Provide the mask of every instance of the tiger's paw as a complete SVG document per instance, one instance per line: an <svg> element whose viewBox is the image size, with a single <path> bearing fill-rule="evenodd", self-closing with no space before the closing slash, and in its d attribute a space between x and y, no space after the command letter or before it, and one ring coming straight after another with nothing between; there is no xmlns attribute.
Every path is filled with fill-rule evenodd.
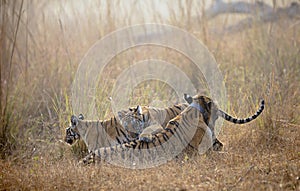
<svg viewBox="0 0 300 191"><path fill-rule="evenodd" d="M154 125L151 125L144 129L140 135L139 136L139 140L145 142L149 143L154 141L155 137L154 135L164 130L163 129L161 126L162 125L156 124L152 124Z"/></svg>
<svg viewBox="0 0 300 191"><path fill-rule="evenodd" d="M95 154L93 153L91 153L89 154L80 161L79 162L80 165L87 165L95 163Z"/></svg>
<svg viewBox="0 0 300 191"><path fill-rule="evenodd" d="M223 145L217 138L213 144L213 151L221 151L223 147Z"/></svg>
<svg viewBox="0 0 300 191"><path fill-rule="evenodd" d="M149 143L153 141L153 136L150 134L142 134L139 136L139 140L145 142Z"/></svg>

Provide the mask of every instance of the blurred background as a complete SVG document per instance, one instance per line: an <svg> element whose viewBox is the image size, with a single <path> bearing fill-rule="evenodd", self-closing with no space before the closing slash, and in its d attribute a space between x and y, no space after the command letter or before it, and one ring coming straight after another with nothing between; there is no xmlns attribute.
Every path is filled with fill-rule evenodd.
<svg viewBox="0 0 300 191"><path fill-rule="evenodd" d="M1 113L0 134L1 158L8 161L41 160L41 155L46 160L59 161L66 156L80 158L85 151L79 143L71 149L62 145L61 141L72 114L71 99L71 86L80 61L93 44L110 33L126 26L147 23L158 23L176 26L194 35L205 44L215 57L224 78L228 97L227 112L238 117L247 116L255 111L260 98L266 99L266 109L261 117L242 130L237 127L233 128L231 124L226 124L220 136L232 150L239 150L240 146L235 142L242 142L242 147L255 148L259 145L264 149L289 143L287 151L299 160L299 141L296 136L299 135L300 97L299 93L300 71L300 2L295 0L245 1L182 1L178 0L170 1L148 0L144 1L130 0L126 1L82 0L71 1L63 0L42 1L38 0L0 0L0 29L1 92L0 109ZM109 98L114 83L118 75L136 61L149 58L157 58L175 63L179 68L190 68L186 72L200 92L205 88L205 81L201 75L197 76L192 75L193 65L188 59L173 50L149 45L130 49L116 56L106 67L104 76L99 76L99 87L97 91L97 108L99 112L99 119L104 119L112 115ZM154 81L138 84L129 100L132 105L140 104L147 105L155 98L161 100L160 104L166 104L177 99L171 87L162 82Z"/></svg>

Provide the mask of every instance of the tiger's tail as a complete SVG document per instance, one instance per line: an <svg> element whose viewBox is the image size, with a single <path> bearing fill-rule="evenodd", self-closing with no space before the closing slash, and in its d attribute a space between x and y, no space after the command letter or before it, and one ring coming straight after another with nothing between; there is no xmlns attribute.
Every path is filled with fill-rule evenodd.
<svg viewBox="0 0 300 191"><path fill-rule="evenodd" d="M244 124L249 122L255 119L261 114L264 109L265 105L265 101L263 100L260 101L260 106L258 110L257 110L255 114L247 118L241 119L235 118L233 117L221 110L219 110L218 115L219 116L225 119L226 120L236 124Z"/></svg>

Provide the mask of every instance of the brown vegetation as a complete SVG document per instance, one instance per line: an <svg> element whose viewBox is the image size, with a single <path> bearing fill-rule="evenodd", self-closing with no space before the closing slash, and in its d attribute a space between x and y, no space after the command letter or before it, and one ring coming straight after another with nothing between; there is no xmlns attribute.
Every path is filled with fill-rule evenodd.
<svg viewBox="0 0 300 191"><path fill-rule="evenodd" d="M71 87L79 62L86 52L96 41L110 32L127 25L140 23L147 20L141 16L140 7L149 5L141 5L135 1L129 9L123 6L120 1L96 2L84 5L89 12L80 10L75 3L55 1L48 3L37 1L12 1L0 0L1 23L0 46L1 109L0 136L0 190L126 190L287 190L300 190L300 85L300 32L299 19L282 18L275 23L255 23L251 28L232 34L217 35L214 31L221 31L228 24L240 19L240 15L220 16L206 22L192 15L191 5L167 4L171 17L167 19L160 14L153 15L149 18L152 22L165 23L181 27L204 41L215 57L224 77L228 96L228 107L227 112L235 116L246 116L255 111L259 98L266 98L266 109L258 119L248 125L236 125L225 123L218 137L226 146L223 151L188 158L182 157L155 168L140 170L128 169L107 164L81 166L76 163L85 154L80 142L72 148L62 142L64 128L68 125L72 110L70 102ZM186 60L175 52L166 48L149 46L127 51L114 58L106 68L105 76L100 76L97 100L100 120L110 116L111 112L108 98L115 79L131 62L152 57L174 62L179 68ZM151 103L152 98L159 99L164 103L173 98L169 86L155 81L148 84L140 84L135 90L135 97L130 98L132 105ZM114 13L123 9L125 15L134 15L128 19L120 18ZM150 9L145 9L147 13L154 14ZM196 76L193 82L203 78ZM198 5L197 11L204 10ZM189 76L191 71L185 71Z"/></svg>

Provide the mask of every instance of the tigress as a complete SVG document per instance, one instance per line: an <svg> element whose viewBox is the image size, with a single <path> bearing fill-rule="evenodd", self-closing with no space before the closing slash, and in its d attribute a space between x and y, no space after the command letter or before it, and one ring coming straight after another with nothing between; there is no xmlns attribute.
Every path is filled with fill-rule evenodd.
<svg viewBox="0 0 300 191"><path fill-rule="evenodd" d="M88 148L89 152L101 147L105 147L113 145L119 143L128 142L132 140L137 138L144 128L148 126L147 120L151 118L156 118L158 123L162 126L166 126L168 121L173 118L186 108L189 104L178 104L170 107L159 109L151 107L145 106L138 106L135 108L129 108L129 110L123 110L118 112L118 114L122 119L129 112L136 112L139 110L148 111L149 115L145 115L143 122L139 121L132 121L136 124L133 126L138 126L142 128L140 132L134 129L129 129L128 127L130 124L121 125L119 121L116 117L113 117L108 120L101 121L99 120L84 120L82 113L77 117L73 115L71 118L71 124L66 130L65 142L72 144L78 139L82 138Z"/></svg>
<svg viewBox="0 0 300 191"><path fill-rule="evenodd" d="M217 106L209 97L201 95L197 95L193 97L185 95L186 100L188 100L189 106L177 116L168 122L165 128L151 137L153 137L151 141L137 140L133 140L122 144L118 144L113 146L100 148L91 153L82 160L84 164L95 160L93 159L102 160L107 160L117 156L120 156L124 158L127 156L133 156L135 152L139 153L143 150L156 150L151 148L161 147L164 152L168 152L166 155L173 152L173 149L177 149L181 146L179 149L187 149L198 150L202 144L202 139L207 141L204 146L214 146L215 141L212 133L215 122L219 116L228 121L238 124L246 123L252 121L260 115L264 109L265 105L264 100L260 101L260 106L256 113L250 117L243 119L239 119L232 117L221 110Z"/></svg>

